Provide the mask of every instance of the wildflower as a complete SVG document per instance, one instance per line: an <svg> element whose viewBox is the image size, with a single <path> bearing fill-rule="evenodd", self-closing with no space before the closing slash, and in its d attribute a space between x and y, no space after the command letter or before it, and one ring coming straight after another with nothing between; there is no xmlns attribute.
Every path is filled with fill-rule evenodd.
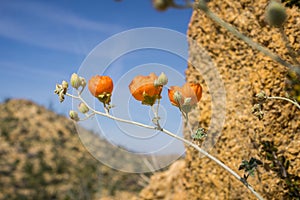
<svg viewBox="0 0 300 200"><path fill-rule="evenodd" d="M175 86L171 86L168 91L168 94L170 102L175 106L180 107L185 104L188 104L193 107L194 106L199 102L202 96L202 88L200 84L190 83L186 83L182 86L184 87Z"/></svg>
<svg viewBox="0 0 300 200"><path fill-rule="evenodd" d="M91 78L88 83L88 88L91 94L97 98L103 103L105 104L109 104L111 99L111 94L113 90L113 83L112 79L108 76L104 76L96 75Z"/></svg>
<svg viewBox="0 0 300 200"><path fill-rule="evenodd" d="M162 87L164 86L160 85L154 84L158 78L154 73L151 73L147 76L142 76L140 75L135 77L131 82L129 86L130 91L133 97L137 100L142 102L142 104L148 105L152 105L151 106L155 103L156 99L160 99L161 98L160 93L161 95Z"/></svg>

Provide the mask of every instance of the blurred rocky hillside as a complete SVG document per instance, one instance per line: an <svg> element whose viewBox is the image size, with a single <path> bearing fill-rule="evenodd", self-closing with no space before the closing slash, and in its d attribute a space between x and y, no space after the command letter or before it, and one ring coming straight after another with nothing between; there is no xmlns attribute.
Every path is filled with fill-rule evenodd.
<svg viewBox="0 0 300 200"><path fill-rule="evenodd" d="M120 195L127 199L133 197L141 188L140 182L141 178L139 174L132 174L116 171L102 164L93 158L83 146L77 134L74 123L70 120L32 102L25 100L8 100L0 105L0 199L19 200L35 199L36 200L41 199L45 200L50 199L120 199ZM109 144L102 140L98 140L99 147L108 150ZM110 159L117 159L121 160L122 158L113 157ZM87 131L87 135L93 135L93 133Z"/></svg>

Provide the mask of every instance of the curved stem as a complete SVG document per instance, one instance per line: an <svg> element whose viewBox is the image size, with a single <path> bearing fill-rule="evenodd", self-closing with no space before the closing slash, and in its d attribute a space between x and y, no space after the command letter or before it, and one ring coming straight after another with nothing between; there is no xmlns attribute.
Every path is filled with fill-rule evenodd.
<svg viewBox="0 0 300 200"><path fill-rule="evenodd" d="M245 42L253 48L261 52L275 61L288 68L293 69L294 67L293 65L287 62L277 55L266 48L260 45L259 43L255 42L251 39L240 32L234 27L228 23L224 21L212 12L211 12L208 7L207 9L203 10L207 15L209 17L214 21L237 37Z"/></svg>
<svg viewBox="0 0 300 200"><path fill-rule="evenodd" d="M156 114L157 116L155 117L158 117L159 108L160 102L160 97L157 101Z"/></svg>
<svg viewBox="0 0 300 200"><path fill-rule="evenodd" d="M78 96L73 95L68 93L65 94L65 95L75 99L77 99L81 100L82 99ZM87 104L87 106L88 106L88 105Z"/></svg>
<svg viewBox="0 0 300 200"><path fill-rule="evenodd" d="M186 1L185 4L181 5L180 5L175 2L171 2L170 8L171 7L177 9L184 9L193 8L194 4L192 2L188 1Z"/></svg>
<svg viewBox="0 0 300 200"><path fill-rule="evenodd" d="M297 59L297 55L291 45L289 40L288 40L287 36L284 31L284 27L280 27L279 30L279 31L284 42L289 54L293 60L294 64L299 65L300 65L300 64Z"/></svg>
<svg viewBox="0 0 300 200"><path fill-rule="evenodd" d="M103 113L95 110L87 104L85 100L82 98L80 94L77 96L72 95L68 93L65 94L70 97L81 100L93 113L102 116L121 122L130 124L150 129L157 130L158 130L165 133L170 136L175 138L196 149L197 151L210 159L226 170L230 173L238 180L242 182L258 199L263 200L263 198L242 178L235 172L230 168L215 157L210 154L195 144L167 130L160 127L161 126L156 127L147 125L137 122L120 118L115 117L111 115L108 113Z"/></svg>
<svg viewBox="0 0 300 200"><path fill-rule="evenodd" d="M250 185L243 181L243 179L235 172L230 168L215 157L210 154L195 144L185 139L178 136L167 130L160 130L168 135L175 138L194 148L202 154L218 164L220 166L226 170L230 173L238 180L242 182L257 198L261 200L263 199Z"/></svg>
<svg viewBox="0 0 300 200"><path fill-rule="evenodd" d="M274 97L267 97L267 99L271 99L284 100L289 102L293 104L299 108L300 110L300 106L298 102L297 104L297 102L292 100L288 98L282 97L272 96Z"/></svg>
<svg viewBox="0 0 300 200"><path fill-rule="evenodd" d="M142 127L150 129L152 129L156 130L157 128L153 126L146 125L138 122L133 121L120 118L115 117L109 114L110 113L105 113L98 111L95 110L87 104L85 100L79 95L80 96L75 96L68 93L66 93L66 95L76 99L78 99L84 103L89 109L90 110L94 113L99 115L102 116L118 121L131 124Z"/></svg>
<svg viewBox="0 0 300 200"><path fill-rule="evenodd" d="M90 118L96 114L93 112L92 113L88 115L87 114L85 118L78 120L80 121L84 121Z"/></svg>
<svg viewBox="0 0 300 200"><path fill-rule="evenodd" d="M188 113L184 114L182 111L182 115L185 120L185 123L188 128L190 132L191 137L194 132L192 128L190 122L189 124L189 120Z"/></svg>

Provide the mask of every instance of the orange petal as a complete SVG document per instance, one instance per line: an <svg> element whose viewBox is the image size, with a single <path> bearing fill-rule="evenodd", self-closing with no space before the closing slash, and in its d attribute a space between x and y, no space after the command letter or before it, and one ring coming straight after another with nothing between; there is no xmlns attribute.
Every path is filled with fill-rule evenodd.
<svg viewBox="0 0 300 200"><path fill-rule="evenodd" d="M88 88L92 95L96 97L104 93L112 93L113 89L113 83L112 79L108 76L102 76L96 75L91 78L88 83Z"/></svg>

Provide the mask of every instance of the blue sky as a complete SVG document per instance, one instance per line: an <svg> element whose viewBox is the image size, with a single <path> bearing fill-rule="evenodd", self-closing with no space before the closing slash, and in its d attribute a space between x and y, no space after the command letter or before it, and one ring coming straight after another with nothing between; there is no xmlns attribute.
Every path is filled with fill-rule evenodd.
<svg viewBox="0 0 300 200"><path fill-rule="evenodd" d="M60 1L0 0L0 71L1 77L0 82L1 86L0 99L11 98L24 98L32 100L47 107L51 104L56 111L62 113L67 112L57 102L56 96L53 95L53 90L55 83L68 78L73 72L77 70L85 58L92 49L101 42L113 35L130 29L150 26L167 28L178 31L185 35L192 10L179 10L171 9L165 12L159 12L152 8L151 0L124 0L120 2L116 2L112 0L98 1L70 1L58 0Z"/></svg>
<svg viewBox="0 0 300 200"><path fill-rule="evenodd" d="M46 107L50 107L60 114L67 114L72 107L72 102L68 99L62 105L58 101L58 97L53 93L56 83L60 83L64 79L68 80L71 74L78 71L80 67L92 50L102 42L114 35L134 28L153 27L167 28L185 34L187 29L192 10L182 10L170 9L165 12L158 12L152 7L151 0L124 0L118 3L112 0L90 1L53 0L49 1L11 0L0 0L0 68L1 80L0 101L9 98L23 98L32 100ZM174 59L167 53L152 52L147 50L136 55L129 54L115 61L108 73L117 68L114 72L114 81L118 82L120 77L134 68L139 67L146 63L160 63L167 67L172 67L183 76L187 63L181 59ZM176 121L174 131L177 131L180 116ZM133 107L140 104L131 99ZM171 105L166 102L165 111ZM169 117L175 114L168 111ZM180 86L183 80L177 82ZM153 59L160 55L160 59ZM123 114L116 111L116 114ZM167 95L165 90L164 95Z"/></svg>

